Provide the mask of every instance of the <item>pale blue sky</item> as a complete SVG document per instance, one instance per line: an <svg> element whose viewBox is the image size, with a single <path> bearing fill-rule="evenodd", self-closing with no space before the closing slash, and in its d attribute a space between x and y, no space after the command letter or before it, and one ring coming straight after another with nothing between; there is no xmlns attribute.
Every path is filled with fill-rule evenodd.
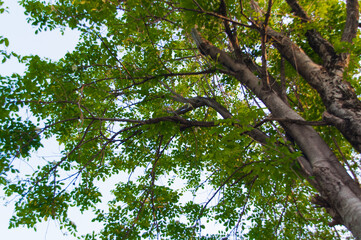
<svg viewBox="0 0 361 240"><path fill-rule="evenodd" d="M0 35L8 38L10 42L9 51L13 51L19 54L24 55L34 54L52 59L57 60L64 56L68 51L72 51L76 45L79 35L77 32L67 30L63 36L60 31L42 32L37 35L34 34L36 28L27 23L26 17L23 13L23 8L18 5L16 0L4 0L5 6L9 7L9 13L0 15ZM13 213L13 202L5 206L3 204L7 201L2 198L4 195L0 188L0 227L1 239L8 240L8 239L15 240L73 240L74 238L68 235L64 235L67 231L60 231L57 222L50 220L47 222L38 224L36 233L33 229L22 228L8 229L10 219ZM88 233L101 227L101 224L90 223L91 218L91 214L81 215L76 209L70 210L69 217L77 224L79 234ZM44 145L46 149L41 149L33 154L33 162L59 158L60 147L54 141ZM0 75L11 75L13 72L22 73L25 68L14 60L10 60L4 64L0 64ZM114 183L127 176L116 176L108 180L106 184L101 184L104 199L110 198L109 192ZM31 171L31 167L22 161L18 161L17 166L23 171ZM207 232L209 233L218 231L219 227L212 226ZM28 113L31 118L31 113L24 111L26 116ZM207 197L207 193L202 197ZM101 205L104 207L105 202ZM213 225L211 223L205 225Z"/></svg>
<svg viewBox="0 0 361 240"><path fill-rule="evenodd" d="M0 34L8 38L10 42L9 49L23 55L36 54L43 57L47 57L55 60L61 58L67 51L71 51L75 46L77 42L79 34L75 31L67 30L64 35L61 35L60 31L56 30L49 32L42 32L37 35L34 34L36 28L27 23L26 17L23 13L23 8L19 6L16 0L4 0L5 6L9 6L9 13L0 15L0 19L1 23L0 28ZM2 73L9 73L13 71L21 71L24 69L17 64L16 66L12 60L11 64L7 64L3 66L0 65L0 70Z"/></svg>
<svg viewBox="0 0 361 240"><path fill-rule="evenodd" d="M23 8L19 6L16 0L5 0L5 6L8 6L9 13L0 15L0 35L8 38L10 42L8 49L22 55L36 54L42 57L47 57L56 60L62 57L65 53L74 49L78 39L79 33L69 30L63 35L58 31L46 32L42 32L37 35L34 34L35 28L27 23L26 17L23 13ZM2 198L3 194L0 190L0 227L1 239L7 240L9 239L16 240L20 239L35 240L72 240L72 237L65 235L66 231L60 231L58 224L54 221L50 221L37 225L37 231L25 228L8 229L10 219L13 213L13 203L4 206L5 200ZM14 72L21 73L25 68L15 60L10 60L4 64L0 64L0 75L9 75ZM57 157L59 152L59 146L51 149L47 148L34 153L34 157L38 158L47 157ZM88 231L83 226L79 226L79 230ZM24 163L22 169L27 168ZM78 215L75 211L72 215Z"/></svg>

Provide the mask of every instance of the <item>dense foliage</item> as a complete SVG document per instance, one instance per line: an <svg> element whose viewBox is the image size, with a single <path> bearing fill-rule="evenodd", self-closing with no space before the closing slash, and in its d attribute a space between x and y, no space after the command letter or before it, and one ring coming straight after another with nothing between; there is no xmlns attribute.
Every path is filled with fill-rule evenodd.
<svg viewBox="0 0 361 240"><path fill-rule="evenodd" d="M76 220L69 218L67 212L71 206L83 211L90 210L104 227L100 232L89 233L84 239L220 239L225 236L234 239L333 239L344 231L327 225L332 219L325 209L315 206L314 199L319 190L311 184L313 177L305 175L297 158L309 157L287 131L287 120L276 116L253 89L235 77L231 68L196 45L196 32L237 61L246 63L249 69L273 91L279 91L284 102L305 119L300 125L312 125L332 150L354 179L359 172L359 159L353 147L340 131L321 117L327 107L322 97L278 48L276 42L264 33L267 27L286 36L298 46L317 64L325 62L310 44L305 35L315 30L333 46L337 53L350 53L350 61L342 77L354 87L357 95L361 94L358 75L361 46L360 38L354 38L352 43L342 40L346 19L346 3L337 0L301 1L297 2L312 20L307 21L296 14L287 1L183 0L57 0L51 1L21 0L30 23L38 28L36 32L72 28L82 33L75 49L56 62L36 56L15 56L28 67L23 75L1 76L0 149L0 181L7 195L19 196L16 205L16 214L11 220L10 227L22 225L34 227L37 222L55 219L76 236ZM52 136L64 147L61 158L43 165L32 161L31 153L42 147L42 140ZM31 175L24 177L13 163L17 158L37 167ZM115 183L112 200L103 198L98 186L113 183L115 179L126 179ZM29 109L37 121L23 120L20 109ZM218 234L207 234L212 224L221 230ZM99 203L109 200L107 209L100 208ZM255 130L263 134L263 140L254 136ZM9 44L7 38L0 38L0 43ZM10 57L9 53L3 52L4 59Z"/></svg>

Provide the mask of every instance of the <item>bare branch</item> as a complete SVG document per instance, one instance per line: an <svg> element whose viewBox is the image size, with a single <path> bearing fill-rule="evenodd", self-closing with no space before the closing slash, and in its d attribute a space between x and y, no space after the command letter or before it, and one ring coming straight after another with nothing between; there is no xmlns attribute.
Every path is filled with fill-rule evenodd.
<svg viewBox="0 0 361 240"><path fill-rule="evenodd" d="M261 163L265 161L253 161L255 162L250 162L243 165L239 167L229 176L223 181L220 187L218 187L218 188L212 196L211 196L203 207L199 214L199 219L202 217L203 213L207 206L210 202L217 194L228 182L233 176L243 168L249 165L256 163ZM253 171L249 171L249 172L242 175L238 180L239 181L253 173L251 172Z"/></svg>
<svg viewBox="0 0 361 240"><path fill-rule="evenodd" d="M161 117L144 120L128 119L112 118L92 117L85 117L84 119L94 120L103 121L120 122L133 123L141 125L156 124L162 122L173 122L182 124L186 126L193 127L191 126L206 127L212 127L217 125L213 122L197 121L188 120L183 118L179 116L163 116L165 117Z"/></svg>
<svg viewBox="0 0 361 240"><path fill-rule="evenodd" d="M308 42L312 48L322 59L324 64L327 68L331 68L334 64L335 63L336 53L332 44L322 37L320 33L314 29L310 30L307 30L306 35ZM304 23L311 22L312 20L307 14L304 10L299 4L297 0L287 0L287 2L296 16L300 18Z"/></svg>
<svg viewBox="0 0 361 240"><path fill-rule="evenodd" d="M215 68L211 68L202 71L196 72L188 72L180 73L182 72L176 73L171 73L155 75L149 76L139 77L135 77L132 79L140 79L142 80L138 82L134 82L134 83L119 90L120 91L124 90L140 85L153 79L165 77L181 76L200 75L201 75L209 73L214 73L218 71L219 70Z"/></svg>
<svg viewBox="0 0 361 240"><path fill-rule="evenodd" d="M233 73L232 75L236 77L239 81L250 89L267 107L275 118L289 118L304 121L304 119L287 105L283 102L281 98L268 89L264 88L263 84L244 64L237 62L231 58L228 54L214 46L208 41L203 38L196 29L192 29L192 35L200 52L210 57L221 64ZM320 165L327 166L328 169L334 169L335 173L340 176L344 184L348 186L357 196L361 196L361 190L345 170L329 147L313 128L310 126L293 123L283 123L286 133L290 134L310 162L311 166L317 170ZM267 32L271 32L269 35L273 37L277 43L280 51L290 58L293 55L297 55L298 61L301 65L304 74L315 81L321 81L324 79L313 79L315 72L320 72L320 67L312 62L304 52L297 48L297 53L293 53L292 49L294 45L291 40L272 30L268 29ZM321 185L325 181L322 171L313 171ZM312 72L306 74L306 70ZM288 47L291 49L283 49ZM334 196L327 196L331 198Z"/></svg>
<svg viewBox="0 0 361 240"><path fill-rule="evenodd" d="M205 11L203 9L200 5L196 0L193 0L194 3L201 11Z"/></svg>
<svg viewBox="0 0 361 240"><path fill-rule="evenodd" d="M249 28L255 28L251 25L244 24L239 21L226 17L220 14L214 12L210 12L202 10L193 9L181 7L177 7L176 9L187 11L190 11L204 14L216 17L220 19L228 21L233 23L237 25Z"/></svg>
<svg viewBox="0 0 361 240"><path fill-rule="evenodd" d="M269 0L268 3L267 11L265 15L264 26L265 27L268 25L271 13L272 5L273 5L272 0Z"/></svg>
<svg viewBox="0 0 361 240"><path fill-rule="evenodd" d="M287 123L293 123L301 125L319 126L325 126L330 124L325 121L308 121L297 119L281 118L277 118L269 117L271 118L267 118L256 124L254 127L258 127L264 123L266 122L275 121Z"/></svg>
<svg viewBox="0 0 361 240"><path fill-rule="evenodd" d="M239 45L236 26L237 25L233 24L233 28L232 30L228 22L230 21L224 20L225 31L231 43L234 50L235 56L238 61L245 63L248 68L253 72L257 72L258 75L263 79L265 79L265 83L267 83L270 88L276 91L279 96L287 103L287 99L284 95L282 88L270 74L267 70L266 61L266 53L265 49L266 35L264 31L268 24L269 19L272 6L272 2L273 1L269 0L267 11L265 18L262 37L262 56L263 54L262 62L262 66L260 66L253 61L251 57L241 51ZM223 16L227 17L227 9L224 0L221 0L220 3L219 11ZM262 16L263 13L255 2L253 0L253 5L259 12Z"/></svg>
<svg viewBox="0 0 361 240"><path fill-rule="evenodd" d="M348 161L342 151L338 143L337 142L336 138L333 136L331 137L339 153L340 154L343 161L346 165L348 168L348 169L351 173L355 181L359 184L359 182L356 174L348 162Z"/></svg>
<svg viewBox="0 0 361 240"><path fill-rule="evenodd" d="M235 24L232 31L229 24L229 21L225 20L224 19L224 24L226 33L229 39L236 54L236 55L240 55L241 53L241 51L239 47L237 33L236 25ZM224 0L221 0L219 10L220 14L226 17L227 17L227 8L226 4Z"/></svg>
<svg viewBox="0 0 361 240"><path fill-rule="evenodd" d="M328 74L323 67L313 62L311 58L301 49L297 45L293 43L291 39L284 35L270 28L267 28L267 35L273 40L273 44L278 50L281 54L296 70L308 83L320 93L321 97L327 97L322 94L325 88L325 85L329 85L329 83L325 82L324 79ZM342 69L334 69L332 75L337 75L342 76Z"/></svg>
<svg viewBox="0 0 361 240"><path fill-rule="evenodd" d="M345 25L342 37L342 41L350 42L351 43L354 37L355 38L356 36L359 22L359 7L358 0L347 0L346 4L347 8L347 12L346 25Z"/></svg>
<svg viewBox="0 0 361 240"><path fill-rule="evenodd" d="M286 0L286 1L291 8L295 15L299 17L302 21L307 22L311 21L311 19L304 10L299 4L297 0Z"/></svg>
<svg viewBox="0 0 361 240"><path fill-rule="evenodd" d="M319 94L327 110L327 114L324 114L324 120L338 128L345 137L357 151L361 152L361 103L357 96L355 91L351 84L343 79L343 75L344 67L348 65L349 53L343 53L338 56L332 64L331 68L325 68L315 63L295 44L287 37L280 33L268 27L267 34L273 41L274 45L285 59L291 63L296 70Z"/></svg>

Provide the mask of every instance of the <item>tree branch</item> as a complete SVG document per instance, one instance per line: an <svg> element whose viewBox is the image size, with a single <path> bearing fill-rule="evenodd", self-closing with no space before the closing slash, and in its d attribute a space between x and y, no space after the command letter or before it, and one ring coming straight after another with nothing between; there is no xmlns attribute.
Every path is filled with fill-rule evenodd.
<svg viewBox="0 0 361 240"><path fill-rule="evenodd" d="M250 56L242 52L240 48L237 33L236 24L233 24L233 30L230 28L229 21L224 19L225 31L232 46L234 50L234 54L237 60L238 61L244 63L252 72L256 72L262 79L266 79L266 81L271 89L275 90L280 97L284 100L284 102L288 104L287 98L284 94L282 88L267 70L266 65L263 61L262 66L260 66L254 62ZM264 25L264 29L267 27L270 16L271 9L273 1L269 0L267 12L265 18ZM219 10L220 14L227 17L227 9L224 0L221 0ZM266 60L265 51L265 47L266 37L263 30L262 44L262 48L263 56L262 60ZM261 16L263 13L258 6L258 12ZM253 5L256 7L257 4L253 1Z"/></svg>
<svg viewBox="0 0 361 240"><path fill-rule="evenodd" d="M325 121L307 121L298 119L280 118L276 118L270 117L261 121L254 126L254 127L258 127L264 123L266 122L275 121L287 123L293 123L301 125L318 126L325 126L330 124Z"/></svg>
<svg viewBox="0 0 361 240"><path fill-rule="evenodd" d="M217 13L213 12L206 11L202 10L186 8L182 7L174 7L177 9L187 11L195 12L204 14L219 18L220 19L228 21L233 23L234 24L245 27L250 28L255 28L251 25L244 24L236 20L229 18Z"/></svg>
<svg viewBox="0 0 361 240"><path fill-rule="evenodd" d="M332 62L328 69L316 64L295 44L287 37L280 33L268 27L267 33L274 42L273 44L278 50L293 66L296 70L308 83L312 87L317 90L326 108L328 113L324 116L324 120L338 128L340 131L358 152L361 152L361 103L356 94L351 84L343 79L344 67L348 65L349 59L349 54L344 52L331 61ZM358 4L351 0L348 4L348 12L354 12L355 9L358 9ZM354 21L358 24L358 20Z"/></svg>
<svg viewBox="0 0 361 240"><path fill-rule="evenodd" d="M217 125L213 122L197 121L188 120L183 118L179 116L163 116L165 117L161 117L144 120L128 119L111 118L93 117L84 117L84 119L96 120L101 121L122 122L133 123L141 125L156 124L162 122L173 122L182 124L186 126L193 127L191 126L206 127L212 127Z"/></svg>
<svg viewBox="0 0 361 240"><path fill-rule="evenodd" d="M330 65L334 65L336 56L336 53L332 44L322 37L320 33L314 29L310 29L312 30L307 30L306 35L308 42L314 51L322 58L324 66L328 68L329 68L333 67ZM292 9L295 15L299 17L303 23L307 23L312 21L312 20L303 9L299 4L297 0L286 0L289 5Z"/></svg>
<svg viewBox="0 0 361 240"><path fill-rule="evenodd" d="M348 42L351 43L354 37L355 39L355 36L356 38L359 21L359 7L358 0L347 0L346 4L347 10L347 15L346 22L343 33L342 37L342 41Z"/></svg>
<svg viewBox="0 0 361 240"><path fill-rule="evenodd" d="M273 42L273 44L287 61L291 63L298 73L302 76L308 81L310 85L314 87L320 84L314 76L317 73L321 72L322 68L321 66L313 62L311 58L301 49L297 45L292 42L290 38L268 27L266 34L270 37Z"/></svg>
<svg viewBox="0 0 361 240"><path fill-rule="evenodd" d="M233 26L233 31L230 27L229 22L230 21L224 20L225 31L232 46L236 54L236 56L241 54L241 50L240 50L238 41L236 25ZM221 0L219 10L220 14L226 17L227 17L227 8L226 4L224 0Z"/></svg>
<svg viewBox="0 0 361 240"><path fill-rule="evenodd" d="M352 189L352 192L358 196L361 196L361 190L345 170L329 147L314 129L310 126L293 123L284 123L283 125L287 133L290 134L310 162L312 168L318 170L313 172L317 178L321 186L325 187L328 183L327 177L323 175L325 172L321 170L325 168L333 172L335 178L340 179L344 184ZM235 62L228 54L214 46L208 41L203 38L196 29L192 29L192 35L200 52L210 57L221 64L226 68L231 71L233 75L243 84L247 86L267 107L275 118L287 118L304 121L304 119L287 105L274 92L264 88L263 84L244 64ZM283 35L279 40L280 44L279 47L282 47L282 41L287 41L287 44L294 46L290 39L284 39ZM312 71L312 62L303 60L302 64L309 67L308 71ZM298 53L301 57L309 59L300 49ZM292 54L292 50L283 50L287 53ZM273 31L274 37L279 33ZM328 196L329 199L335 196ZM315 68L319 70L319 66Z"/></svg>

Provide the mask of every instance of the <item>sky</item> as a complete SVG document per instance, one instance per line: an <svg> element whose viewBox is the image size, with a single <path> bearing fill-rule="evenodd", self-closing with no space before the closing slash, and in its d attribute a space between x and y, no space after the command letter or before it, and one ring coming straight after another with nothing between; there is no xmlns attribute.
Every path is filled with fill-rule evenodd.
<svg viewBox="0 0 361 240"><path fill-rule="evenodd" d="M10 44L7 50L13 51L21 55L27 55L34 54L52 59L57 60L64 56L68 51L72 51L75 47L80 33L66 29L64 36L57 30L49 32L42 32L36 35L34 27L27 23L26 17L23 13L24 9L17 4L17 0L4 0L5 4L8 8L9 14L0 14L0 36L8 37ZM57 222L52 220L43 223L37 224L37 231L23 227L12 229L8 229L10 219L14 212L14 201L9 201L9 199L3 199L4 195L0 188L0 227L1 239L24 240L73 240L74 238L68 235L66 231L61 231ZM56 159L60 157L61 147L50 140L44 144L46 147L34 153L32 157L36 160L49 159ZM91 216L90 214L81 215L75 208L69 214L71 218L75 219L80 234L89 232L94 229L98 229L102 226L94 224L89 224ZM15 72L22 73L26 68L14 60L10 60L4 64L0 64L0 75L9 75ZM108 192L113 184L109 180L108 185L104 185L104 192ZM29 170L29 166L19 161L19 164L23 164L22 169ZM25 116L31 117L31 113L25 111L24 112Z"/></svg>
<svg viewBox="0 0 361 240"><path fill-rule="evenodd" d="M36 28L27 23L23 8L19 6L16 0L4 0L4 4L8 7L8 13L0 14L0 36L8 37L10 44L7 50L13 51L19 54L24 55L36 54L42 57L46 57L54 60L58 60L68 52L75 48L79 35L76 31L67 30L63 36L60 31L42 32L36 35L34 34ZM16 240L20 239L35 240L70 240L75 239L68 235L66 231L61 231L57 222L51 220L37 225L37 231L23 227L12 229L8 229L10 219L14 212L14 201L3 200L4 193L0 190L0 227L1 239L9 239ZM46 159L59 157L60 147L48 141L47 147L38 151L33 154L36 159ZM26 68L20 64L15 60L10 60L4 64L0 64L0 75L10 75L15 72L22 73ZM70 214L79 219L89 217L85 216L81 217L75 210ZM78 226L80 231L87 231L87 226ZM27 165L23 163L22 169L26 169ZM25 115L30 114L24 110ZM48 148L49 144L54 147Z"/></svg>
<svg viewBox="0 0 361 240"><path fill-rule="evenodd" d="M36 28L27 23L26 16L23 14L24 10L17 2L17 0L4 0L5 4L8 8L8 13L0 14L0 36L8 37L10 44L7 50L16 52L21 55L37 55L55 60L62 58L68 52L72 51L76 46L79 36L78 32L70 30L66 30L63 36L60 31L54 30L50 32L41 32L36 35L35 32ZM4 193L0 188L0 227L1 239L24 240L71 240L76 239L69 235L65 230L61 231L57 222L52 220L42 223L36 225L37 231L23 227L12 229L8 229L10 219L14 213L14 200L4 199ZM54 140L50 139L45 142L43 148L33 153L31 161L35 162L40 161L53 161L59 159L61 148ZM75 222L79 234L89 233L93 230L100 230L102 226L98 223L89 223L93 214L87 213L82 216L78 210L73 208L69 213L69 217ZM21 74L26 68L13 59L8 61L4 64L0 64L0 75L10 75L15 72ZM108 179L106 184L102 184L101 189L104 199L110 199L110 190L119 179L126 176L115 176L117 179L112 178ZM32 169L30 165L20 160L15 165L23 172L31 173ZM31 113L24 109L22 110L25 118L31 118ZM219 228L212 227L212 231L207 231L208 233L217 232ZM103 206L99 206L105 208L105 200ZM208 225L214 225L210 222Z"/></svg>

